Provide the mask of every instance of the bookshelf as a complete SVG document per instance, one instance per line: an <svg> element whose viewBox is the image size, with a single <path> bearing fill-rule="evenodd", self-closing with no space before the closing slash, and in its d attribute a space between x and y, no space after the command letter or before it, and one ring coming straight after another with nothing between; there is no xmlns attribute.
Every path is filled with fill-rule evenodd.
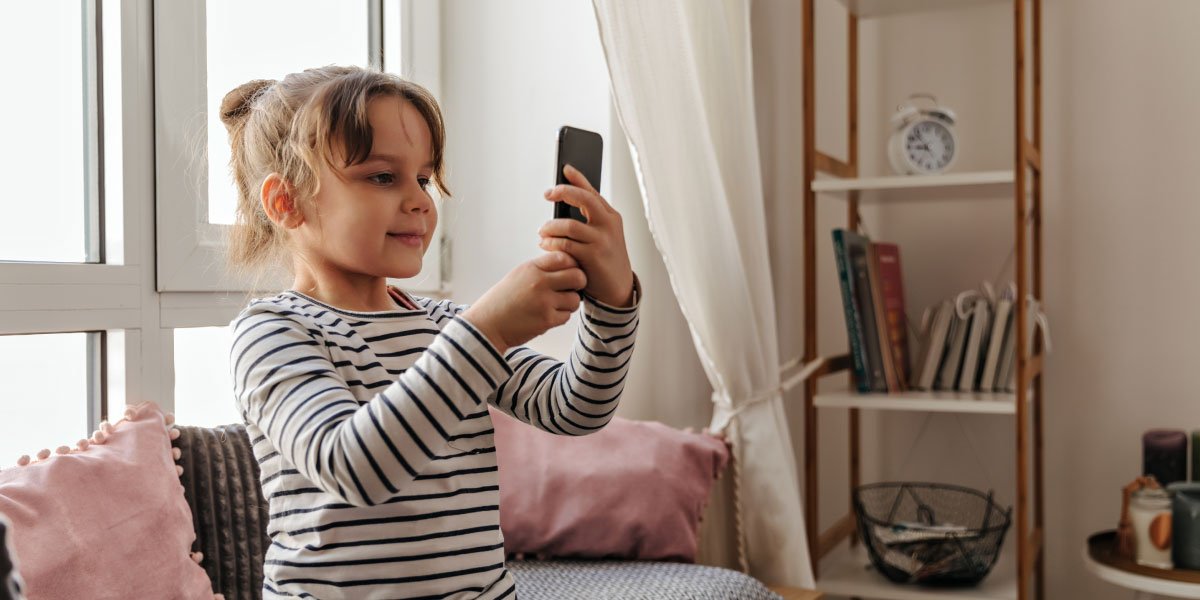
<svg viewBox="0 0 1200 600"><path fill-rule="evenodd" d="M877 199L912 193L946 193L967 190L993 195L1011 194L1013 202L1013 234L1015 238L1017 299L1031 295L1042 301L1041 28L1041 0L838 0L848 11L847 157L844 161L822 152L816 147L814 0L803 0L804 220L803 262L805 275L804 364L823 358L825 365L803 385L805 461L804 490L807 537L819 591L849 597L894 600L952 599L973 600L1045 598L1043 545L1044 515L1042 436L1042 354L1027 334L1027 320L1031 318L1025 302L1016 302L1017 389L1015 393L914 392L859 394L855 390L817 393L819 380L852 370L849 354L833 356L819 354L817 319L817 243L828 243L828 231L816 232L818 199L842 200L847 206L847 230L859 230L858 204L865 197ZM860 411L921 411L1013 416L1016 472L1015 518L997 565L978 587L962 589L933 589L893 584L869 568L864 548L853 543L857 533L852 507L829 528L820 532L817 408L849 411L850 491L861 483ZM1012 170L955 173L927 176L860 177L858 170L858 21L912 12L966 7L1007 2L1013 6L1014 145Z"/></svg>

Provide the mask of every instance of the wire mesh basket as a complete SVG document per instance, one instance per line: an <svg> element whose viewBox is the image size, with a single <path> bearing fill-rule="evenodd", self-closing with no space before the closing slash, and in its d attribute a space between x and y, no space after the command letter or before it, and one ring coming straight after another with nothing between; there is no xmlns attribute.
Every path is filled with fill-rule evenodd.
<svg viewBox="0 0 1200 600"><path fill-rule="evenodd" d="M859 531L872 563L877 570L893 582L943 586L969 586L978 584L990 571L998 558L1003 540L1011 522L1012 508L1002 509L994 501L992 492L984 493L970 488L936 483L904 482L886 482L859 486L853 493L853 502Z"/></svg>

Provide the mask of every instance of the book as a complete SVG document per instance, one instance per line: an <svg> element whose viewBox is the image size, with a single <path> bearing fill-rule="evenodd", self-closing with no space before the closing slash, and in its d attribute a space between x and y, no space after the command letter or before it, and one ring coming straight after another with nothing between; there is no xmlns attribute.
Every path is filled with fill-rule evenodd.
<svg viewBox="0 0 1200 600"><path fill-rule="evenodd" d="M872 310L880 349L880 360L885 380L886 391L897 392L903 390L899 380L898 367L891 346L888 318L885 303L886 302L879 268L878 243L870 243L867 248L867 268L872 304L868 310Z"/></svg>
<svg viewBox="0 0 1200 600"><path fill-rule="evenodd" d="M868 254L869 242L866 237L858 236L862 243L852 241L847 249L851 269L855 282L855 292L858 310L861 317L862 335L867 358L866 362L871 391L884 392L888 390L886 377L884 371L880 339L875 316L873 294L869 273L869 258Z"/></svg>
<svg viewBox="0 0 1200 600"><path fill-rule="evenodd" d="M856 386L859 392L871 392L871 382L868 370L866 349L862 332L863 326L856 299L855 287L856 283L851 271L848 247L852 244L861 242L855 239L862 237L843 229L835 229L832 234L836 263L840 280L844 311L850 351L854 368Z"/></svg>
<svg viewBox="0 0 1200 600"><path fill-rule="evenodd" d="M960 371L958 389L963 392L974 391L980 366L980 357L987 342L986 336L990 331L990 316L989 301L985 298L980 297L975 299L971 324L963 354L963 363Z"/></svg>
<svg viewBox="0 0 1200 600"><path fill-rule="evenodd" d="M947 350L946 356L941 369L935 382L935 390L953 390L957 389L965 345L973 314L962 317L955 308L953 314L951 328L952 332Z"/></svg>
<svg viewBox="0 0 1200 600"><path fill-rule="evenodd" d="M931 390L936 375L946 348L947 336L954 310L953 303L944 300L937 308L929 325L920 354L921 358L921 369L914 388L924 390Z"/></svg>
<svg viewBox="0 0 1200 600"><path fill-rule="evenodd" d="M1012 316L1013 301L1007 297L1002 297L996 301L994 317L989 342L984 360L984 366L980 376L978 388L982 391L992 391L996 389L996 375L1001 359L1001 354L1005 341L1005 335L1009 327Z"/></svg>
<svg viewBox="0 0 1200 600"><path fill-rule="evenodd" d="M1015 302L1010 311L1010 318L1005 333L1005 338L1001 353L1001 360L993 387L994 391L1007 391L1011 370L1015 368L1015 355L1016 335L1015 330L1017 318Z"/></svg>
<svg viewBox="0 0 1200 600"><path fill-rule="evenodd" d="M877 243L872 246L875 250L880 285L876 287L883 297L887 336L887 340L900 391L908 390L912 370L909 355L908 327L899 249L897 245L889 243Z"/></svg>

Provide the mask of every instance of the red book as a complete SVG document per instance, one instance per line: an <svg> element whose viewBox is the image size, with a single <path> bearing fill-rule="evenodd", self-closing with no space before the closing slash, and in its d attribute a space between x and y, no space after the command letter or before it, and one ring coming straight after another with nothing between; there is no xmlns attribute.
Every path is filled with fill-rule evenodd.
<svg viewBox="0 0 1200 600"><path fill-rule="evenodd" d="M905 389L900 380L900 373L890 348L889 335L889 326L886 316L885 299L882 290L878 256L878 244L871 243L867 249L867 265L870 293L870 300L871 306L864 309L872 312L875 329L874 335L869 338L876 340L887 392L899 392Z"/></svg>
<svg viewBox="0 0 1200 600"><path fill-rule="evenodd" d="M908 389L910 370L908 358L907 326L899 249L897 245L888 243L874 243L873 247L876 259L887 329L886 347L890 349L892 361L902 390Z"/></svg>

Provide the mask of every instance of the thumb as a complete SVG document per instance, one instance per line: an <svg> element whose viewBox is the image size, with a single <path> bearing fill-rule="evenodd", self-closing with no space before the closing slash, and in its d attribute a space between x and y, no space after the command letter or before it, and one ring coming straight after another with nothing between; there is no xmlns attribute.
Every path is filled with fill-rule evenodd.
<svg viewBox="0 0 1200 600"><path fill-rule="evenodd" d="M553 251L542 254L533 260L535 266L544 271L557 271L578 266L577 261L567 253L560 251Z"/></svg>

